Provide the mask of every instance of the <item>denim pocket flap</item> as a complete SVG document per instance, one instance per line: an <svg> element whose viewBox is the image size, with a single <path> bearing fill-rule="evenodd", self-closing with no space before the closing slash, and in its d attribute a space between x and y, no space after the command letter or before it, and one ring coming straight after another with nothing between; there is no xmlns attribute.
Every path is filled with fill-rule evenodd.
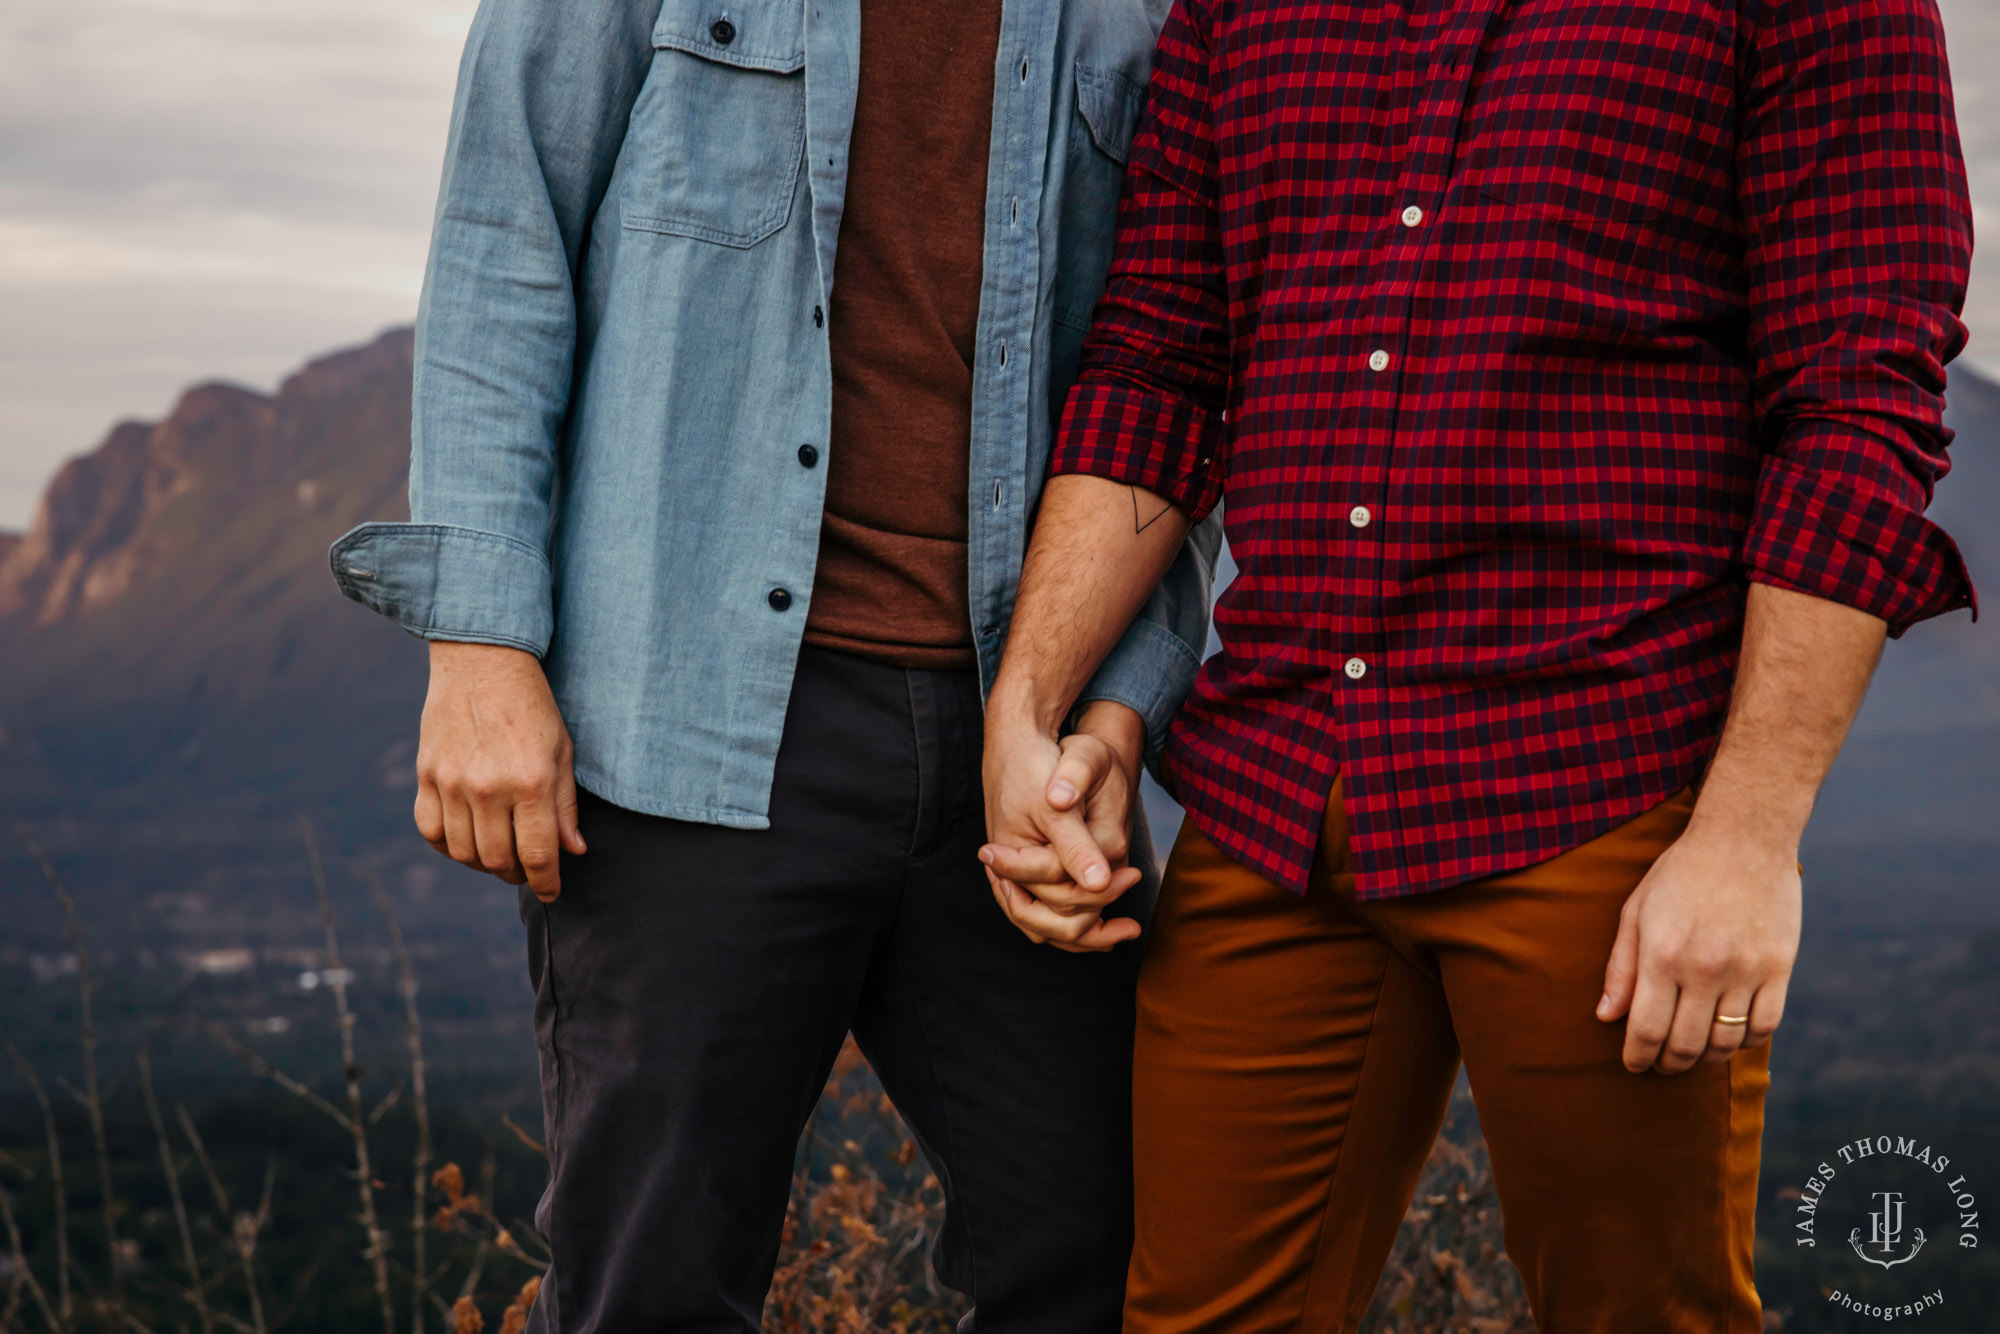
<svg viewBox="0 0 2000 1334"><path fill-rule="evenodd" d="M1145 100L1144 89L1117 71L1092 66L1079 61L1076 67L1076 91L1078 107L1099 150L1121 164L1126 163L1130 146Z"/></svg>
<svg viewBox="0 0 2000 1334"><path fill-rule="evenodd" d="M804 0L665 0L654 30L652 43L656 49L676 49L723 64L778 73L795 73L805 64Z"/></svg>

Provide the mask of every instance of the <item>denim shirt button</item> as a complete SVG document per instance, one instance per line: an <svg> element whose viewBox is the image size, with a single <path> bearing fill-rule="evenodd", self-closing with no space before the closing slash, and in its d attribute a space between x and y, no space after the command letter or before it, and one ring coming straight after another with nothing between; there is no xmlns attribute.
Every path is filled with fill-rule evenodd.
<svg viewBox="0 0 2000 1334"><path fill-rule="evenodd" d="M815 327L823 327L824 323L824 315L823 308L819 306L815 306L813 310L813 320Z"/></svg>
<svg viewBox="0 0 2000 1334"><path fill-rule="evenodd" d="M787 610L791 604L792 598L790 592L784 588L780 587L771 590L768 595L767 600L772 609L781 612Z"/></svg>
<svg viewBox="0 0 2000 1334"><path fill-rule="evenodd" d="M804 467L810 469L815 467L819 458L819 453L815 446L809 443L800 445L797 452L798 461Z"/></svg>
<svg viewBox="0 0 2000 1334"><path fill-rule="evenodd" d="M712 38L718 45L727 46L732 42L736 34L736 30L731 22L725 18L716 20L711 26L710 33Z"/></svg>

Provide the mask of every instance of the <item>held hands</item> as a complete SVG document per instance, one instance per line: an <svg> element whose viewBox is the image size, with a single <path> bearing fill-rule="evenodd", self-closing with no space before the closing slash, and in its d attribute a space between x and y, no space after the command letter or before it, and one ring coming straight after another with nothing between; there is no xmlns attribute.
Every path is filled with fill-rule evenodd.
<svg viewBox="0 0 2000 1334"><path fill-rule="evenodd" d="M1795 855L1767 837L1702 822L1700 811L1685 833L1659 857L1624 906L1596 1017L1606 1022L1627 1019L1623 1061L1628 1071L1672 1074L1728 1059L1739 1047L1767 1042L1780 1023L1800 938L1803 888Z"/></svg>
<svg viewBox="0 0 2000 1334"><path fill-rule="evenodd" d="M985 785L989 843L979 852L996 898L1005 914L1031 941L1078 953L1105 951L1140 934L1139 924L1129 918L1104 918L1107 909L1142 878L1140 870L1125 864L1145 726L1136 713L1122 705L1102 701L1089 706L1073 734L1058 741L1032 726L989 726L985 756Z"/></svg>
<svg viewBox="0 0 2000 1334"><path fill-rule="evenodd" d="M577 856L587 849L578 827L572 744L539 662L526 651L500 646L433 641L430 686L423 711L417 765L419 786L414 815L420 833L436 850L469 867L484 870L511 884L527 884L538 899L548 903L559 896L558 848Z"/></svg>

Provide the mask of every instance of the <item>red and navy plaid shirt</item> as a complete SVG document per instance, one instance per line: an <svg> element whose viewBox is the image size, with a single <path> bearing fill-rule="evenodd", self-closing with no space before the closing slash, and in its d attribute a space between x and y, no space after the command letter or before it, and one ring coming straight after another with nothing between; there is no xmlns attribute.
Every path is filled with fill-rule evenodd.
<svg viewBox="0 0 2000 1334"><path fill-rule="evenodd" d="M1153 490L1198 519L1220 501L1239 574L1216 608L1220 642L1166 741L1163 769L1196 824L1240 861L1295 889L1305 886L1332 777L1344 770L1362 896L1428 891L1543 860L1617 825L1692 779L1714 750L1739 656L1747 580L1865 608L1902 630L1974 598L1955 545L1922 514L1947 465L1943 365L1958 352L1972 230L1940 22L1932 0L1468 0L1179 0L1162 34L1148 110L1134 142L1111 277L1068 405L1052 471L1093 474Z"/></svg>

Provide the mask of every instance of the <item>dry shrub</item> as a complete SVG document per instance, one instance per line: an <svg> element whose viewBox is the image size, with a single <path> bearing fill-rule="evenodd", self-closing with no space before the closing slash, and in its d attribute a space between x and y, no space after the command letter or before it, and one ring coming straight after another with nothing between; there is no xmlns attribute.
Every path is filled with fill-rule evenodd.
<svg viewBox="0 0 2000 1334"><path fill-rule="evenodd" d="M764 1316L766 1334L924 1334L951 1330L965 1308L961 1299L936 1283L928 1262L929 1248L943 1214L942 1192L906 1129L850 1039L842 1052L806 1132L785 1225L781 1255Z"/></svg>
<svg viewBox="0 0 2000 1334"><path fill-rule="evenodd" d="M1503 1251L1499 1204L1484 1143L1474 1135L1462 1144L1449 1135L1439 1137L1426 1164L1363 1326L1371 1334L1535 1334L1517 1272Z"/></svg>

